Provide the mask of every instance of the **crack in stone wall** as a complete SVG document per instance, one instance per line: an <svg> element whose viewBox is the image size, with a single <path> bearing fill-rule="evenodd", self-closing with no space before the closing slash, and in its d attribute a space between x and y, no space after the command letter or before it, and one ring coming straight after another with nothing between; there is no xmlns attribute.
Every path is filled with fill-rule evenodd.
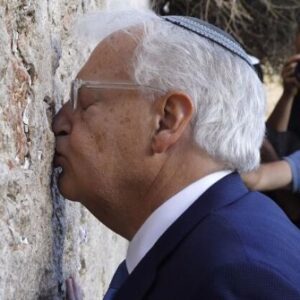
<svg viewBox="0 0 300 300"><path fill-rule="evenodd" d="M41 300L56 300L63 299L65 295L64 283L63 264L63 254L66 224L65 223L65 200L60 194L57 188L57 182L58 170L55 170L52 175L51 190L52 197L53 201L53 208L51 221L52 227L52 234L53 238L52 243L52 269L45 272L45 276L48 282L51 283L45 291L41 291L41 293L38 299Z"/></svg>

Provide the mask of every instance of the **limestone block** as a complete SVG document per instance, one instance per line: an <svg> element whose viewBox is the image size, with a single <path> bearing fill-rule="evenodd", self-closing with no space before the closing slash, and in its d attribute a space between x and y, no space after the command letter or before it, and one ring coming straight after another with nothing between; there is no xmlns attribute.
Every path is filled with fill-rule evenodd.
<svg viewBox="0 0 300 300"><path fill-rule="evenodd" d="M126 3L143 7L148 1L84 0L0 0L0 232L0 299L6 300L15 299L63 299L65 291L64 280L68 275L75 275L83 288L86 300L101 299L116 266L125 256L127 244L124 240L112 233L102 225L81 205L64 199L60 196L55 186L55 176L52 172L52 158L54 146L54 138L51 129L51 123L54 114L68 98L70 82L75 76L91 49L78 49L70 37L74 20L84 13L97 9L110 9Z"/></svg>

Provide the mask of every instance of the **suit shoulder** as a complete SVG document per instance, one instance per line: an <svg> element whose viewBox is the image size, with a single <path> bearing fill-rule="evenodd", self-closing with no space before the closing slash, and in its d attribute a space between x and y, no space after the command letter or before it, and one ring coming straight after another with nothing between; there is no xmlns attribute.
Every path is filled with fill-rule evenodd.
<svg viewBox="0 0 300 300"><path fill-rule="evenodd" d="M217 267L211 275L206 285L202 291L207 297L207 299L216 299L233 298L229 295L234 295L236 299L296 299L300 298L300 290L298 282L292 279L285 274L271 266L262 262L253 261L250 263L243 263L227 264Z"/></svg>

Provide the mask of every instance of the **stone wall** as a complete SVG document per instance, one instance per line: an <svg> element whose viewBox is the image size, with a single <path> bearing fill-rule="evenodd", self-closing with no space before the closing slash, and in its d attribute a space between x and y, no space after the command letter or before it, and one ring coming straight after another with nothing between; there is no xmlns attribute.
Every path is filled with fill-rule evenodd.
<svg viewBox="0 0 300 300"><path fill-rule="evenodd" d="M54 145L54 139L51 130L51 121L54 114L67 99L70 82L84 61L89 49L76 49L69 37L73 21L85 12L96 9L109 9L130 4L145 6L147 1L112 0L108 1L92 0L0 0L0 233L0 299L64 299L64 279L72 274L78 279L88 300L101 299L115 268L125 254L126 242L106 229L81 205L64 200L57 191L51 165Z"/></svg>

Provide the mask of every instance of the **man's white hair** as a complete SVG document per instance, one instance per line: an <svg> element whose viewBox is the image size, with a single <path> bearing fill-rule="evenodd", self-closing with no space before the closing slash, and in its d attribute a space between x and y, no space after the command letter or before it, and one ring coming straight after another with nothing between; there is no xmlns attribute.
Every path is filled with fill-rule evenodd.
<svg viewBox="0 0 300 300"><path fill-rule="evenodd" d="M257 167L260 161L260 149L265 131L264 117L265 113L265 94L263 86L255 72L245 61L216 44L195 34L170 23L150 11L142 10L101 12L88 15L80 23L78 27L83 35L97 42L114 32L121 30L130 34L127 29L136 26L143 28L144 34L137 38L138 46L134 54L132 63L134 67L132 78L138 84L155 87L164 91L179 90L188 94L194 102L194 106L196 111L192 121L194 137L197 144L215 159L223 163L228 168L242 172L253 170Z"/></svg>

